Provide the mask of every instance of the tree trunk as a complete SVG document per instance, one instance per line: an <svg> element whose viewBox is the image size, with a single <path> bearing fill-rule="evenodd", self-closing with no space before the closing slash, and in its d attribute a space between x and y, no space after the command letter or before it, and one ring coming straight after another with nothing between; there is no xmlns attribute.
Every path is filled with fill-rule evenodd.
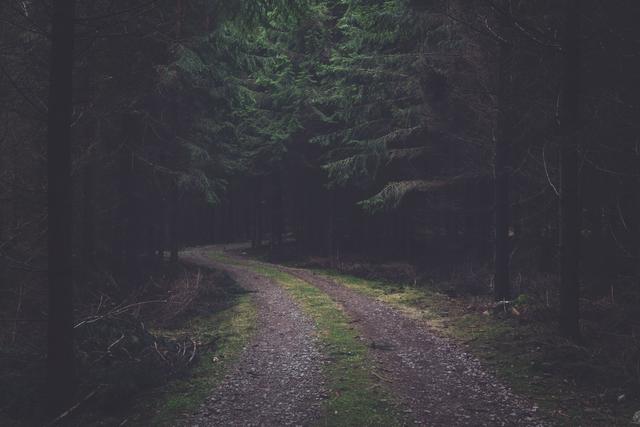
<svg viewBox="0 0 640 427"><path fill-rule="evenodd" d="M61 0L52 3L52 43L49 96L47 149L48 163L48 268L49 302L47 350L47 405L50 413L54 414L70 406L74 399L76 383L73 327L72 237L72 224L71 137L73 77L73 63L75 0Z"/></svg>
<svg viewBox="0 0 640 427"><path fill-rule="evenodd" d="M226 232L226 237L225 242L230 243L234 242L235 238L235 229L234 225L235 223L235 219L233 213L234 209L235 197L233 183L229 189L227 201L225 209L225 221L224 225Z"/></svg>
<svg viewBox="0 0 640 427"><path fill-rule="evenodd" d="M282 190L281 173L279 169L272 174L272 187L271 210L271 248L272 250L282 245L283 222Z"/></svg>
<svg viewBox="0 0 640 427"><path fill-rule="evenodd" d="M510 116L511 106L511 85L512 51L511 40L507 40L500 43L498 103L498 126L495 142L494 176L495 226L494 286L494 297L496 301L509 300L511 296L509 266L509 242L510 206L509 196L510 164L510 147L512 134L510 130L512 125ZM509 16L504 15L500 18L503 37L507 37L508 29L511 24ZM505 1L505 15L510 10L509 1Z"/></svg>
<svg viewBox="0 0 640 427"><path fill-rule="evenodd" d="M94 145L100 134L100 124L92 117L87 129L86 138L86 163L83 168L82 177L82 220L81 249L82 271L82 283L86 283L90 272L94 265L95 239L95 214L94 210L95 194L95 170L96 166Z"/></svg>
<svg viewBox="0 0 640 427"><path fill-rule="evenodd" d="M98 119L92 113L87 120L84 137L86 161L82 169L82 212L81 235L81 278L80 282L84 285L88 282L90 273L94 265L95 237L95 214L94 210L95 194L94 176L96 167L95 154L98 139L101 131ZM87 56L87 65L84 71L82 90L88 100L95 100L95 82L96 56L92 50ZM92 17L95 13L95 4L92 2L87 5L87 15Z"/></svg>
<svg viewBox="0 0 640 427"><path fill-rule="evenodd" d="M156 243L157 255L158 260L161 264L164 261L165 249L167 238L166 239L167 231L166 208L166 203L163 197L158 200L157 225L157 239Z"/></svg>
<svg viewBox="0 0 640 427"><path fill-rule="evenodd" d="M173 183L174 187L171 192L169 207L169 239L170 261L173 262L178 262L178 257L179 246L178 239L178 217L179 201L177 183Z"/></svg>
<svg viewBox="0 0 640 427"><path fill-rule="evenodd" d="M337 190L333 189L327 193L326 214L327 227L326 232L326 252L331 261L331 265L335 267L336 263L335 224L336 198Z"/></svg>
<svg viewBox="0 0 640 427"><path fill-rule="evenodd" d="M479 207L479 211L477 215L476 232L476 255L479 262L484 264L488 262L491 258L493 250L491 242L494 218L493 217L493 209L491 197L493 191L492 184L488 177L481 177L476 188L477 189L476 202Z"/></svg>
<svg viewBox="0 0 640 427"><path fill-rule="evenodd" d="M183 5L182 0L177 0L176 3L176 19L175 28L176 38L178 39L182 37L182 32L183 10Z"/></svg>
<svg viewBox="0 0 640 427"><path fill-rule="evenodd" d="M580 213L578 166L578 141L580 78L580 18L581 0L565 0L565 33L563 39L564 72L563 79L563 90L561 108L561 160L560 223L561 227L560 254L561 285L560 294L560 330L566 337L576 339L580 338L579 321L579 297L580 293L579 280Z"/></svg>
<svg viewBox="0 0 640 427"><path fill-rule="evenodd" d="M115 256L118 260L118 265L127 279L133 279L137 273L138 242L137 205L135 198L135 174L136 160L134 154L134 145L137 139L137 131L139 127L137 119L133 114L125 113L122 118L121 140L123 144L118 155L118 186L119 200L116 219L117 232L115 245Z"/></svg>
<svg viewBox="0 0 640 427"><path fill-rule="evenodd" d="M210 209L209 214L209 231L210 229L209 238L209 244L215 244L216 242L217 235L216 234L216 209L213 205Z"/></svg>
<svg viewBox="0 0 640 427"><path fill-rule="evenodd" d="M93 153L88 153L87 164L83 167L82 179L83 177L82 186L83 190L82 211L83 216L82 221L82 266L83 282L86 282L89 273L94 263L94 252L95 248L94 241L94 193L95 189L94 182L94 170Z"/></svg>
<svg viewBox="0 0 640 427"><path fill-rule="evenodd" d="M257 178L254 187L254 217L253 238L252 240L254 248L258 248L262 246L262 238L263 240L262 231L262 180L259 178Z"/></svg>

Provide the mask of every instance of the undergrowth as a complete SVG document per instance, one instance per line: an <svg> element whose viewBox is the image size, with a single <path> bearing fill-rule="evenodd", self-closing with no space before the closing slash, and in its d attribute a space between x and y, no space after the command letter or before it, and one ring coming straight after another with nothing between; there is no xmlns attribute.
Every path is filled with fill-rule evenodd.
<svg viewBox="0 0 640 427"><path fill-rule="evenodd" d="M75 334L79 384L75 407L55 425L119 425L124 422L128 425L174 425L176 421L203 401L229 364L240 352L252 333L255 321L255 308L249 296L227 274L184 264L163 264L149 270L147 278L140 286L131 286L110 276L96 276L90 290L81 289L78 296ZM41 412L44 366L43 340L41 336L17 334L17 340L1 340L0 359L0 425L45 425L50 421Z"/></svg>
<svg viewBox="0 0 640 427"><path fill-rule="evenodd" d="M201 343L214 342L215 346L209 351L201 355L199 363L183 378L175 380L145 396L134 412L139 413L131 424L136 425L152 425L157 426L174 425L186 414L191 413L210 395L211 391L222 378L231 362L237 358L254 331L256 314L256 308L247 294L236 296L233 305L207 316L199 316L182 323L179 328L155 330L158 335L168 337L176 337L182 334L189 333Z"/></svg>

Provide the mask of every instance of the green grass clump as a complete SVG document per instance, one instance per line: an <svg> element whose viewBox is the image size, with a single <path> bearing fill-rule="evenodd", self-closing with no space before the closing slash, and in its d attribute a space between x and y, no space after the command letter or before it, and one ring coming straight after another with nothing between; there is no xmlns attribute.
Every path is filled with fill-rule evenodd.
<svg viewBox="0 0 640 427"><path fill-rule="evenodd" d="M323 270L320 274L341 284L357 292L371 297L391 305L414 318L425 320L434 327L439 328L444 327L442 313L447 312L447 297L427 289L373 280L369 280L342 274L333 271Z"/></svg>
<svg viewBox="0 0 640 427"><path fill-rule="evenodd" d="M232 361L236 359L255 330L256 308L248 294L237 295L234 304L225 309L206 316L195 317L180 325L179 329L155 331L157 334L169 337L188 334L201 343L215 342L213 350L204 352L198 363L190 372L188 377L170 382L165 386L144 398L136 411L142 415L131 422L135 425L147 425L162 426L175 425L176 421L185 414L192 413L210 394L223 377Z"/></svg>

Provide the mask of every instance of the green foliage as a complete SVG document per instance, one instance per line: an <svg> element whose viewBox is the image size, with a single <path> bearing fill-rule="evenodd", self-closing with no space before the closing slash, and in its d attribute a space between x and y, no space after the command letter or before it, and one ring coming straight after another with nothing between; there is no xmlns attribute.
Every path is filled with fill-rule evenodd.
<svg viewBox="0 0 640 427"><path fill-rule="evenodd" d="M421 76L425 69L420 54L421 43L435 30L403 0L360 1L348 0L316 0L303 2L265 2L255 7L242 2L226 11L228 18L206 37L195 38L173 48L174 64L163 69L161 80L165 86L176 85L183 94L187 91L201 99L199 110L190 113L193 134L184 136L184 140L197 139L197 143L184 147L189 153L186 169L198 169L204 173L188 173L189 179L183 179L183 188L204 194L207 199L216 201L214 192L223 186L204 183L205 179L214 180L235 175L266 175L284 163L292 161L291 155L304 156L303 164L325 172L328 188L353 186L366 191L375 190L379 194L361 204L369 211L396 207L399 202L381 202L384 197L403 194L408 186L386 185L387 171L392 164L420 160L426 152L426 109ZM396 181L420 181L426 176L396 176Z"/></svg>
<svg viewBox="0 0 640 427"><path fill-rule="evenodd" d="M397 207L406 190L399 192L398 182L431 181L442 178L420 167L421 161L442 149L430 135L432 108L425 78L435 66L422 54L426 43L449 47L457 42L447 27L415 10L412 3L404 0L218 0L210 1L198 0L184 5L183 16L176 17L173 11L160 21L166 28L176 32L175 37L145 40L139 50L153 51L154 55L140 55L118 69L120 80L126 81L125 69L148 78L150 88L137 90L116 102L143 120L144 136L130 146L147 167L142 177L146 190L162 201L177 188L180 195L215 205L222 199L230 181L237 177L259 177L271 175L274 170L290 170L286 165L299 164L311 175L324 177L322 183L330 189L353 186L365 201L360 205L370 212Z"/></svg>
<svg viewBox="0 0 640 427"><path fill-rule="evenodd" d="M444 181L432 181L414 180L410 181L392 182L387 184L382 190L369 199L360 202L360 204L367 212L376 213L380 211L391 210L397 208L400 204L405 196L413 192L420 191L424 192L441 188L448 183Z"/></svg>

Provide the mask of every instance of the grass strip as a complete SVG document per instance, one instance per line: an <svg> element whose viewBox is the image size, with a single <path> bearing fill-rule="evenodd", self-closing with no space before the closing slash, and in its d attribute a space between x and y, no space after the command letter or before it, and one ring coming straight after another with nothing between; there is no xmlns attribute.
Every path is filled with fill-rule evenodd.
<svg viewBox="0 0 640 427"><path fill-rule="evenodd" d="M397 426L406 425L407 421L383 383L377 378L372 370L368 347L359 337L357 332L339 306L326 294L307 282L295 277L267 264L234 259L217 252L209 252L210 256L221 262L243 266L258 274L265 276L279 283L314 321L323 352L328 357L328 363L324 365L325 374L329 384L329 395L325 403L324 414L318 425L323 426Z"/></svg>

